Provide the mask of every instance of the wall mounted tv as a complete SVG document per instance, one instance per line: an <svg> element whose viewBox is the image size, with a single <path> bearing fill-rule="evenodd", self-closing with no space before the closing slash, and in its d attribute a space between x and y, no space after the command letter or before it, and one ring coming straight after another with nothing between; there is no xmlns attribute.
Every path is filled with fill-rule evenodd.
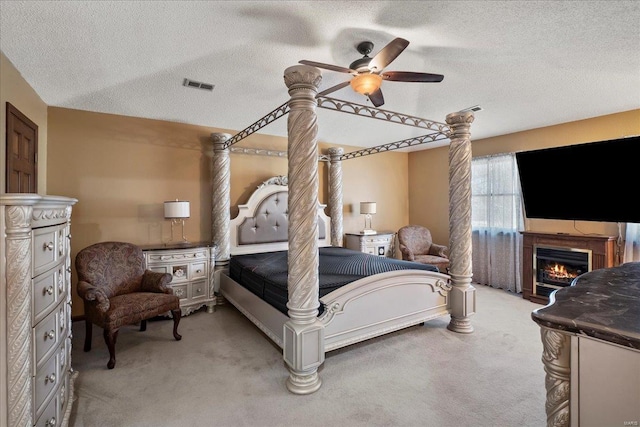
<svg viewBox="0 0 640 427"><path fill-rule="evenodd" d="M516 154L525 212L528 218L613 222L625 222L640 223L640 136L522 152Z"/></svg>

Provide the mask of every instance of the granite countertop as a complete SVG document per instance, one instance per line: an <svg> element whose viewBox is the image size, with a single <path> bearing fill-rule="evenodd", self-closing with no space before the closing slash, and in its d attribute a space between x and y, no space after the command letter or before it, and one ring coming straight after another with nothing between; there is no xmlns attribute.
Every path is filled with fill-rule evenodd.
<svg viewBox="0 0 640 427"><path fill-rule="evenodd" d="M576 278L571 286L557 290L551 295L549 305L532 311L532 319L537 323L546 327L592 337L624 346L640 350L640 262L630 262L617 267L600 269L586 273Z"/></svg>

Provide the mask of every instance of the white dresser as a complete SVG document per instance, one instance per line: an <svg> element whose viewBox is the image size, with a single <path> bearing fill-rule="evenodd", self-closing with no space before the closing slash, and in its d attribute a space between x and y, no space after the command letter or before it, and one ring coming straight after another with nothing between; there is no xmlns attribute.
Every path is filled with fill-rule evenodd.
<svg viewBox="0 0 640 427"><path fill-rule="evenodd" d="M380 231L373 234L346 233L346 248L374 255L395 258L395 249L394 245L395 241L395 232L389 231Z"/></svg>
<svg viewBox="0 0 640 427"><path fill-rule="evenodd" d="M170 286L174 289L174 294L180 298L180 306L184 317L206 304L208 313L213 312L216 299L214 295L214 269L216 249L212 244L204 243L187 243L185 244L177 244L141 245L146 260L146 268L152 271L172 274L172 279Z"/></svg>
<svg viewBox="0 0 640 427"><path fill-rule="evenodd" d="M0 415L0 425L15 426L67 426L69 418L73 391L73 371L71 365L71 305L70 220L72 207L78 200L64 197L17 193L0 194L0 227L2 238L0 249L0 272L2 277L0 305L1 359L4 365L0 370Z"/></svg>

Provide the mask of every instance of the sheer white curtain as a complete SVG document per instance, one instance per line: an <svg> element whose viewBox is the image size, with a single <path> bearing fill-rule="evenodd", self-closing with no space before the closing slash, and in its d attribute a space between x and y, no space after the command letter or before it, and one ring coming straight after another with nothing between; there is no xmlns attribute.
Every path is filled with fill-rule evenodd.
<svg viewBox="0 0 640 427"><path fill-rule="evenodd" d="M640 224L636 223L626 223L625 243L623 263L624 262L640 261Z"/></svg>
<svg viewBox="0 0 640 427"><path fill-rule="evenodd" d="M472 244L473 282L520 293L522 289L521 267L522 253L521 235L518 230L523 229L523 219L519 181L515 154L511 153L472 159Z"/></svg>

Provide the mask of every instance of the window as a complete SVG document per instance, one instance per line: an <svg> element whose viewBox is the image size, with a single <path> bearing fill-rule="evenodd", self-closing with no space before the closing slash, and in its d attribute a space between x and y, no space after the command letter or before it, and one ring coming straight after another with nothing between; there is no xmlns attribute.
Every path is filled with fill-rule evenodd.
<svg viewBox="0 0 640 427"><path fill-rule="evenodd" d="M640 261L640 224L636 223L627 223L626 226L625 240L624 257L623 262Z"/></svg>
<svg viewBox="0 0 640 427"><path fill-rule="evenodd" d="M473 282L506 289L515 292L521 292L521 236L519 232L523 225L522 207L517 166L514 153L472 159L472 242L473 264Z"/></svg>

